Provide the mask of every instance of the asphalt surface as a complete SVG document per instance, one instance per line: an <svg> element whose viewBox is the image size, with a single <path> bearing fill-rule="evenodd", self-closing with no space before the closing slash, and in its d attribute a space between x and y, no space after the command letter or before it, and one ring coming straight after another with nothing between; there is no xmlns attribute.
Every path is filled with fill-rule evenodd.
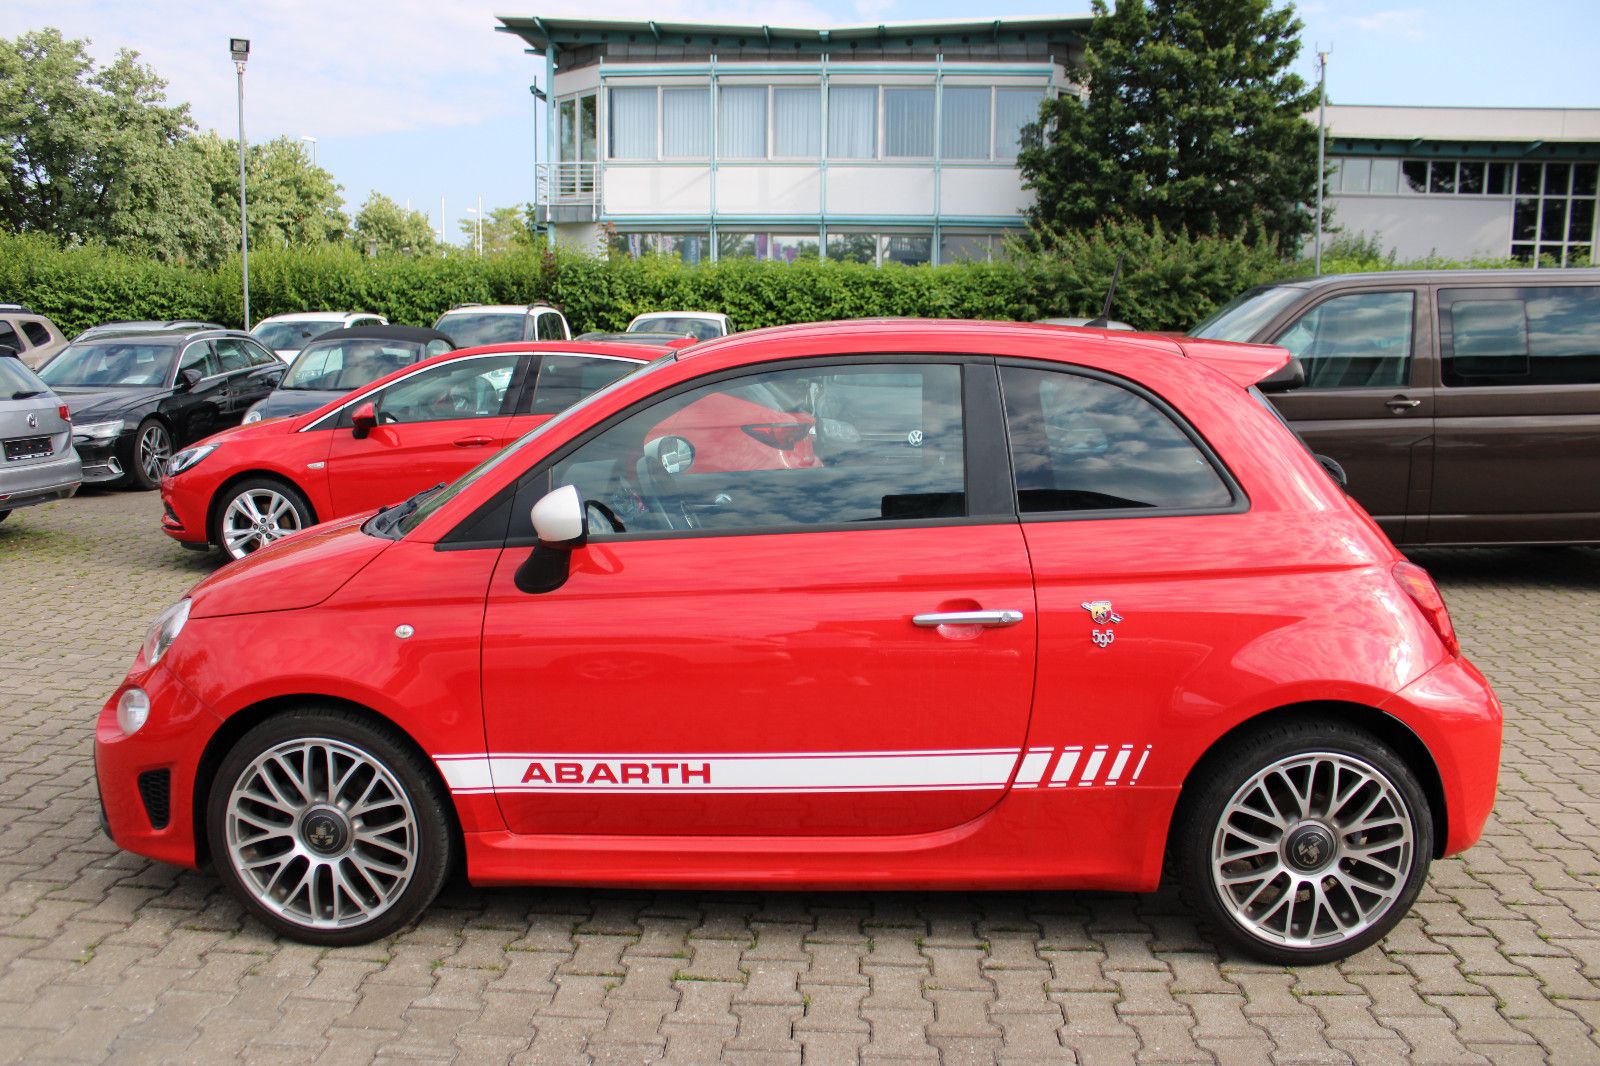
<svg viewBox="0 0 1600 1066"><path fill-rule="evenodd" d="M1385 942L1339 965L1287 970L1221 956L1172 887L1147 896L1082 893L761 893L448 888L418 927L369 946L325 951L275 939L245 917L215 879L122 854L98 832L90 750L93 723L155 615L221 560L184 551L159 533L156 495L110 491L14 513L0 534L0 1061L337 1062L361 1061L787 1063L1081 1063L1600 1062L1600 552L1586 549L1418 553L1442 585L1467 652L1495 684L1508 712L1500 794L1484 840L1464 855L1437 862L1418 905Z"/></svg>

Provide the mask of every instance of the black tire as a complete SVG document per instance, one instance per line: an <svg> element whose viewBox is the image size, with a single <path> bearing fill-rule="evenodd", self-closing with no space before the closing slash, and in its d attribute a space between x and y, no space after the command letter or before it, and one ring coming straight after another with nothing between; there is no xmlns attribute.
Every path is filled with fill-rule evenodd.
<svg viewBox="0 0 1600 1066"><path fill-rule="evenodd" d="M12 511L8 509L6 510L0 510L0 521L4 521L5 519L9 517Z"/></svg>
<svg viewBox="0 0 1600 1066"><path fill-rule="evenodd" d="M1338 722L1299 721L1263 727L1199 768L1181 801L1172 839L1178 875L1201 911L1228 944L1253 957L1277 964L1319 964L1347 957L1382 939L1411 908L1424 882L1434 849L1433 822L1428 800L1403 758L1373 735Z"/></svg>
<svg viewBox="0 0 1600 1066"><path fill-rule="evenodd" d="M121 458L125 474L119 483L128 487L148 491L159 487L166 460L174 453L174 442L168 427L157 418L149 417L142 421L130 439ZM155 465L158 457L160 465Z"/></svg>
<svg viewBox="0 0 1600 1066"><path fill-rule="evenodd" d="M230 486L216 498L211 540L232 559L243 558L274 540L315 524L317 520L310 502L297 487L276 478L263 476L250 478ZM251 516L251 506L254 514L270 517L264 528L257 526L251 531L246 528ZM275 500L287 506L287 510L273 518L271 514L278 505Z"/></svg>
<svg viewBox="0 0 1600 1066"><path fill-rule="evenodd" d="M391 934L416 920L437 895L452 864L451 815L427 765L392 732L346 710L305 708L274 716L246 733L224 759L210 787L206 810L206 833L217 874L246 909L275 932L306 943L333 946L365 943ZM344 785L330 800L329 776Z"/></svg>

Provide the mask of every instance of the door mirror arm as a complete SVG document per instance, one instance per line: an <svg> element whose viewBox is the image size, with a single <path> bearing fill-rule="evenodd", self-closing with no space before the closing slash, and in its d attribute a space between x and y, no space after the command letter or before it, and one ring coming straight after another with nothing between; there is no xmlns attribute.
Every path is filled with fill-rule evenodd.
<svg viewBox="0 0 1600 1066"><path fill-rule="evenodd" d="M192 367L183 369L179 372L177 384L177 392L187 392L192 390L204 380L202 372Z"/></svg>
<svg viewBox="0 0 1600 1066"><path fill-rule="evenodd" d="M514 583L521 592L536 594L552 591L564 584L570 573L572 552L587 543L588 533L587 512L578 488L569 484L549 492L533 505L531 516L537 542L529 556L519 567L514 576Z"/></svg>

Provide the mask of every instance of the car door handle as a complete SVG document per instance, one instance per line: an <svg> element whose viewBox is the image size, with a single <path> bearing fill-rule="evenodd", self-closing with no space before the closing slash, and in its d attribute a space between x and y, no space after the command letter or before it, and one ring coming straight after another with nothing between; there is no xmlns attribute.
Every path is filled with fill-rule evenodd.
<svg viewBox="0 0 1600 1066"><path fill-rule="evenodd" d="M1403 396L1397 396L1385 401L1386 405L1393 412L1398 413L1403 410L1408 409L1415 408L1421 405L1421 400L1408 398Z"/></svg>
<svg viewBox="0 0 1600 1066"><path fill-rule="evenodd" d="M480 447L487 446L493 443L493 438L485 436L475 436L458 439L454 441L454 445L458 447Z"/></svg>
<svg viewBox="0 0 1600 1066"><path fill-rule="evenodd" d="M920 614L913 617L912 621L916 626L930 628L945 625L974 625L988 627L1002 627L1014 625L1022 621L1024 617L1023 612L1015 610L982 610L976 611L941 612Z"/></svg>

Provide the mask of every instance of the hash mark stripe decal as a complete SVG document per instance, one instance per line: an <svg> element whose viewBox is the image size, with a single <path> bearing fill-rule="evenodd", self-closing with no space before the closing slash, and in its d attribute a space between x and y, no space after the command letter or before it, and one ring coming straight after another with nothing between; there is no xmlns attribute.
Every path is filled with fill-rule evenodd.
<svg viewBox="0 0 1600 1066"><path fill-rule="evenodd" d="M1031 749L1023 760L1015 781L1015 787L1030 787L1038 785L1046 770L1052 754L1052 749Z"/></svg>
<svg viewBox="0 0 1600 1066"><path fill-rule="evenodd" d="M1078 786L1089 786L1094 784L1106 754L1107 745L1096 745L1090 756L1078 781Z"/></svg>
<svg viewBox="0 0 1600 1066"><path fill-rule="evenodd" d="M1078 759L1082 749L1078 747L1070 747L1064 749L1050 782L1052 786L1063 786L1070 783Z"/></svg>

